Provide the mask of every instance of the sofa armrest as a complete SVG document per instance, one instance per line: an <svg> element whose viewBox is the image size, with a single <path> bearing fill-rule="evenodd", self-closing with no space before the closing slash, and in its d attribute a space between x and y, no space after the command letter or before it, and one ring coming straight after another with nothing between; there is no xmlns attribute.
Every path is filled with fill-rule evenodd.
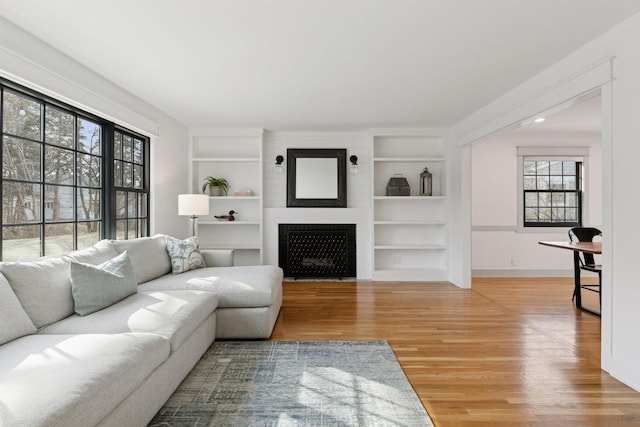
<svg viewBox="0 0 640 427"><path fill-rule="evenodd" d="M234 249L201 249L201 253L204 259L206 267L224 267L233 266L234 253Z"/></svg>

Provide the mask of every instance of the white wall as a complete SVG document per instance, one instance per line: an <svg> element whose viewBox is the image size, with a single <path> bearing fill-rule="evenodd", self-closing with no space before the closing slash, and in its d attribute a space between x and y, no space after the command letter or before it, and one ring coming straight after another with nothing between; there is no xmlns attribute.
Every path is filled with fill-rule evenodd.
<svg viewBox="0 0 640 427"><path fill-rule="evenodd" d="M602 148L603 174L603 262L602 367L612 375L640 391L640 342L637 338L636 328L640 322L638 272L636 267L640 229L637 225L640 200L634 196L638 193L635 179L640 150L640 56L637 42L640 38L640 14L637 14L602 36L594 40L559 62L456 125L453 131L460 156L451 159L461 169L467 165L463 147L470 142L505 128L511 124L599 87L602 93L603 113ZM464 281L462 285L469 286L470 253L460 250L458 263L452 264L451 278ZM465 219L471 212L466 212L453 219L461 229L458 238L462 241L470 241L471 228L466 226ZM470 181L463 180L465 174L460 174L453 182L460 192L462 199L471 199ZM470 208L470 204L461 203L462 209Z"/></svg>
<svg viewBox="0 0 640 427"><path fill-rule="evenodd" d="M188 219L177 216L177 195L187 190L188 151L187 146L188 136L186 127L155 108L117 86L60 52L30 35L4 19L0 17L0 76L66 102L77 107L101 116L151 137L151 232L185 236L188 231Z"/></svg>
<svg viewBox="0 0 640 427"><path fill-rule="evenodd" d="M560 254L554 250L537 244L541 240L557 240L566 241L568 228L560 228L552 232L542 232L536 229L518 230L518 163L517 146L589 147L589 155L585 162L587 173L585 184L584 211L584 226L601 227L602 219L602 158L600 133L512 133L508 132L490 136L471 145L472 265L472 276L573 276L571 252Z"/></svg>
<svg viewBox="0 0 640 427"><path fill-rule="evenodd" d="M187 128L165 116L160 123L160 136L151 140L151 149L151 234L159 233L171 235L184 239L190 235L190 225L188 217L181 217L177 215L178 211L177 200L179 194L188 193L188 135Z"/></svg>

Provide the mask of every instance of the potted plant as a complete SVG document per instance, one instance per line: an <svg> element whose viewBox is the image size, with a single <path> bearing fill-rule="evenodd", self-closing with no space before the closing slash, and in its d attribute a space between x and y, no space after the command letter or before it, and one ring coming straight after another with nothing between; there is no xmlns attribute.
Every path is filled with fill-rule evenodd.
<svg viewBox="0 0 640 427"><path fill-rule="evenodd" d="M204 178L204 183L202 188L203 194L209 186L209 192L210 196L218 196L227 195L228 189L229 189L229 185L228 181L224 178L215 178L211 176L208 176Z"/></svg>

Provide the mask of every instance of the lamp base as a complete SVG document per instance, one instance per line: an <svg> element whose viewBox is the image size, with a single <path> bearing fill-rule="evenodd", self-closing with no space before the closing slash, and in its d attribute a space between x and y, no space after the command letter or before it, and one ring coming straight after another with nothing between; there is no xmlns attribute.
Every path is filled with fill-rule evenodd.
<svg viewBox="0 0 640 427"><path fill-rule="evenodd" d="M198 238L198 217L194 215L190 217L191 223L191 228L192 228L191 232L191 236Z"/></svg>

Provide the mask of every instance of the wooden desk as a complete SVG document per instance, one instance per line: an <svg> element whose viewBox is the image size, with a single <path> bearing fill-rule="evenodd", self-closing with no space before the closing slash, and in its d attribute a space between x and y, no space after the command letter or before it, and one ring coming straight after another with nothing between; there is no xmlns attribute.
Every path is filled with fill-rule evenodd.
<svg viewBox="0 0 640 427"><path fill-rule="evenodd" d="M539 241L539 244L547 246L569 250L573 250L574 266L574 293L576 301L576 307L583 310L599 316L600 313L582 306L581 291L581 274L579 253L582 252L593 254L602 254L602 246L601 242L577 242L555 241Z"/></svg>

